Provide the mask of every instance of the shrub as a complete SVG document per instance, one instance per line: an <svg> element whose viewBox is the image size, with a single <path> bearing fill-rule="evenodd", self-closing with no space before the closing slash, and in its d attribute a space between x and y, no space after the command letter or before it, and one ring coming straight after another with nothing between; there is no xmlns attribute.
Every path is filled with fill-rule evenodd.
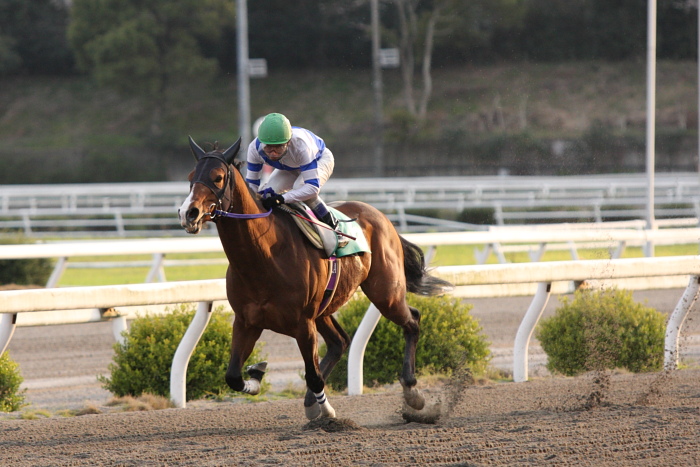
<svg viewBox="0 0 700 467"><path fill-rule="evenodd" d="M53 261L48 258L33 258L26 259L0 260L0 285L9 284L32 285L37 285L44 286L51 274L53 267ZM4 244L17 244L28 243L28 241L20 237L2 239Z"/></svg>
<svg viewBox="0 0 700 467"><path fill-rule="evenodd" d="M421 297L409 294L408 299L409 304L421 311L421 331L416 356L416 373L450 373L460 368L469 367L473 373L484 373L490 354L487 342L478 323L469 313L471 307L452 297ZM403 363L405 340L400 327L386 319L381 319L367 345L364 358L363 371L363 380L375 384L384 384L396 382L400 375ZM351 337L354 335L369 305L369 300L362 296L349 301L339 312L338 321ZM346 389L347 385L347 351L341 359L328 379L327 383L336 390ZM320 351L325 354L325 344Z"/></svg>
<svg viewBox="0 0 700 467"><path fill-rule="evenodd" d="M10 359L8 352L4 352L0 357L0 412L11 412L19 410L24 404L24 391L20 391L19 389L23 379L19 371L19 367L17 363Z"/></svg>
<svg viewBox="0 0 700 467"><path fill-rule="evenodd" d="M170 397L170 371L175 352L195 313L193 305L181 305L165 316L140 316L132 322L123 344L118 343L114 345L115 355L113 361L109 366L111 377L99 376L104 388L119 397L130 396L139 396L145 393ZM212 313L210 321L194 351L189 361L186 378L186 394L187 400L199 399L209 394L218 394L230 391L225 381L225 375L230 353L231 331L231 313L224 313L217 310ZM246 363L251 364L261 361L259 345L256 347ZM270 385L263 384L263 391Z"/></svg>
<svg viewBox="0 0 700 467"><path fill-rule="evenodd" d="M576 292L572 301L564 297L562 306L557 309L554 316L542 321L537 330L536 335L548 357L547 367L550 371L572 376L588 371L621 368L634 372L659 370L663 363L665 324L665 315L652 308L646 307L633 301L631 292L612 289L599 291L584 290Z"/></svg>
<svg viewBox="0 0 700 467"><path fill-rule="evenodd" d="M457 221L462 222L483 225L492 225L496 224L495 209L490 207L486 207L484 208L470 208L464 209L457 217Z"/></svg>

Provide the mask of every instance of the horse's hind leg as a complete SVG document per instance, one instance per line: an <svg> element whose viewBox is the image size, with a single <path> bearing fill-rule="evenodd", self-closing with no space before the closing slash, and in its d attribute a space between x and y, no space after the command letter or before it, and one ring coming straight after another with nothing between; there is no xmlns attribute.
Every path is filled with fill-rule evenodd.
<svg viewBox="0 0 700 467"><path fill-rule="evenodd" d="M248 368L248 374L252 377L248 380L243 380L241 369L243 365L252 352L256 343L262 332L262 329L247 326L235 319L233 327L230 359L225 377L227 383L233 390L253 395L257 395L260 391L261 381L266 369L266 362L259 363Z"/></svg>
<svg viewBox="0 0 700 467"><path fill-rule="evenodd" d="M417 410L421 410L424 406L425 400L421 393L416 387L417 381L415 377L415 358L420 328L419 329L420 313L415 307L408 307L413 318L403 326L405 342L404 361L403 360L402 374L400 381L403 388L405 401L411 407Z"/></svg>
<svg viewBox="0 0 700 467"><path fill-rule="evenodd" d="M324 316L316 320L317 329L325 341L327 348L326 354L321 361L319 367L322 377L325 382L335 366L340 359L350 343L350 338L333 316ZM307 415L314 418L320 414L321 409L318 405L316 397L310 389L307 391L304 403Z"/></svg>
<svg viewBox="0 0 700 467"><path fill-rule="evenodd" d="M296 340L305 364L305 379L308 389L311 393L311 398L308 393L305 402L305 412L308 419L312 420L320 416L328 418L335 418L335 411L328 401L326 397L324 389L325 385L318 363L317 342L317 329L313 321L306 321L301 327L297 333Z"/></svg>
<svg viewBox="0 0 700 467"><path fill-rule="evenodd" d="M402 328L405 340L404 358L400 380L404 393L404 399L409 406L416 410L420 410L424 407L425 401L424 397L416 387L417 381L415 375L415 359L418 340L420 332L420 312L413 307L409 307L405 299L405 294L397 293L391 298L383 288L374 289L368 285L369 280L361 287L372 303L378 308L382 315Z"/></svg>

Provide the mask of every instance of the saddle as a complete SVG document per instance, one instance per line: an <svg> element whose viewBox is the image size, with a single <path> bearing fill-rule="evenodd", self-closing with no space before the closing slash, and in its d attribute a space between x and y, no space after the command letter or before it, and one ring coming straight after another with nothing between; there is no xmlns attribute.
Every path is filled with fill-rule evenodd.
<svg viewBox="0 0 700 467"><path fill-rule="evenodd" d="M338 230L349 237L335 233L334 231L320 226L305 219L311 219L324 225L307 205L301 202L287 203L281 207L290 214L301 231L316 248L324 251L329 258L347 256L371 251L362 230L356 222L334 208L328 207L338 221Z"/></svg>
<svg viewBox="0 0 700 467"><path fill-rule="evenodd" d="M324 251L328 257L330 264L327 283L319 309L320 314L330 303L334 295L339 280L341 265L337 258L371 251L362 230L356 222L334 208L329 207L338 221L338 230L349 236L341 235L328 228L324 228L308 220L313 220L325 226L307 205L301 202L295 202L279 206L283 210L290 214L299 228L306 237L316 248Z"/></svg>

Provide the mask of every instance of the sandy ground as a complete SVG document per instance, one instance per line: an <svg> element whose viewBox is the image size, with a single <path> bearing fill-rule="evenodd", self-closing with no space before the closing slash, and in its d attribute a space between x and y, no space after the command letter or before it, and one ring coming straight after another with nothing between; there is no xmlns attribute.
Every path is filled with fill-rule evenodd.
<svg viewBox="0 0 700 467"><path fill-rule="evenodd" d="M435 424L408 423L402 416L401 390L395 385L377 393L358 396L331 395L330 399L340 419L332 423L307 423L301 399L268 401L252 404L239 401L189 403L187 408L146 412L108 413L67 418L55 414L62 409L104 405L111 396L96 383L95 374L105 374L112 357L113 340L110 323L18 328L9 346L10 356L20 364L31 409L46 409L55 415L48 419L20 420L14 413L0 416L0 466L126 465L409 465L413 464L464 465L700 465L700 376L698 350L700 321L693 310L683 329L681 357L692 369L644 375L618 373L590 374L575 378L552 377L544 368L545 357L534 339L530 347L530 381L525 383L491 383L468 385L455 381L423 387L429 400L427 412L441 414ZM492 343L494 366L510 370L514 336L531 298L469 300L475 307L472 311ZM262 338L270 363L269 377L275 390L302 383L298 373L302 366L293 340L265 333ZM666 313L671 311L682 294L682 290L635 292L635 298ZM544 313L551 314L559 303L553 297Z"/></svg>

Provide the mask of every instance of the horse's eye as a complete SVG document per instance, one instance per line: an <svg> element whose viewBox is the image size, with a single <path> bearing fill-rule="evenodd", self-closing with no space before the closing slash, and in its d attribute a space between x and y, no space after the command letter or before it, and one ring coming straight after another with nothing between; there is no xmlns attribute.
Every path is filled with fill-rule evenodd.
<svg viewBox="0 0 700 467"><path fill-rule="evenodd" d="M218 176L214 179L214 183L222 183L223 181L223 176L220 175Z"/></svg>

